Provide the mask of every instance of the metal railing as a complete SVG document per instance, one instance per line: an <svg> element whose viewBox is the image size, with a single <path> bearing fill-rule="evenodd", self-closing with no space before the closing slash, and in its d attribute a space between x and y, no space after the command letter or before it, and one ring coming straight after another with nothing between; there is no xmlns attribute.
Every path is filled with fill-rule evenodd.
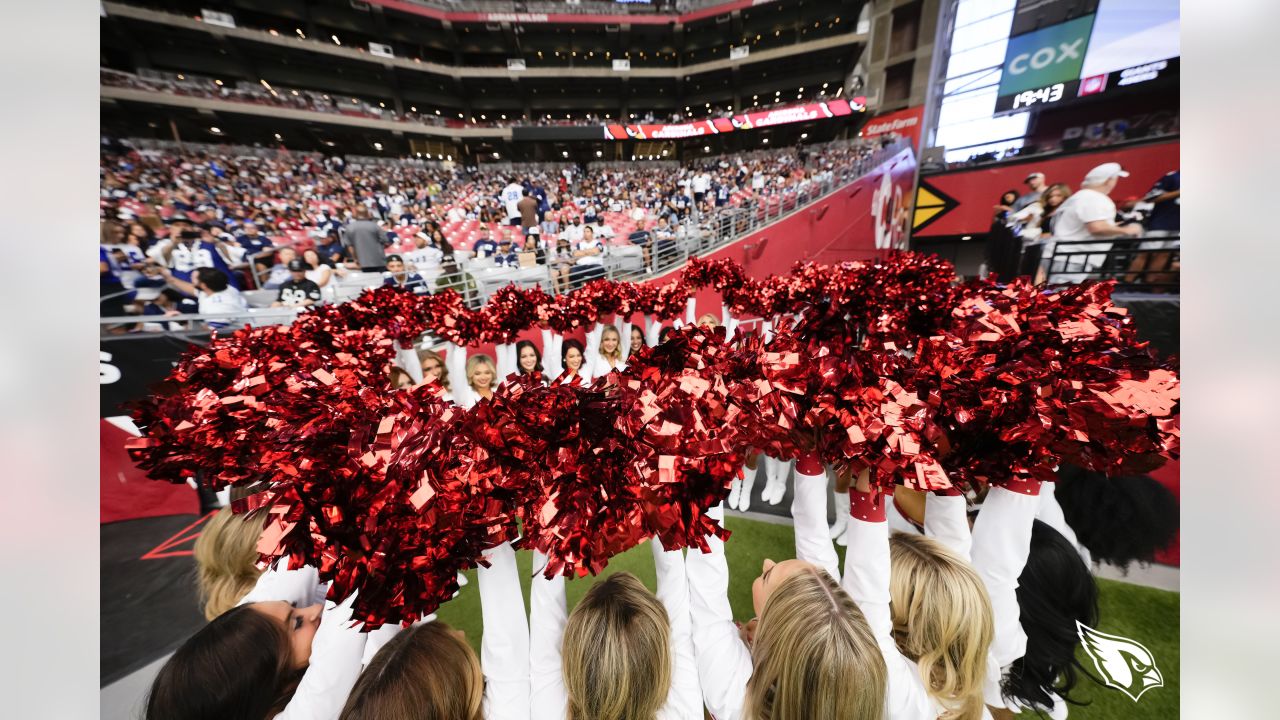
<svg viewBox="0 0 1280 720"><path fill-rule="evenodd" d="M540 287L552 295L570 291L595 278L625 281L642 281L666 275L686 265L691 257L706 255L808 207L816 201L858 179L907 147L905 140L874 151L848 165L819 174L807 184L768 194L756 194L738 206L725 206L711 213L701 214L695 208L682 232L669 235L651 228L647 244L607 244L600 266L575 265L566 283L557 278L551 265L543 264L520 268L497 268L485 262L466 259L469 253L457 252L464 265L457 273L421 272L427 293L449 285L460 292L470 307L479 308L499 288L511 282L526 287ZM248 291L251 301L260 305L244 313L211 315L147 316L132 315L99 318L103 332L121 332L120 328L165 332L191 329L201 321L225 322L228 328L244 322L255 326L290 322L298 311L288 308L268 308L274 291ZM381 273L344 272L336 275L324 288L325 302L344 302L358 296L364 289L383 284Z"/></svg>
<svg viewBox="0 0 1280 720"><path fill-rule="evenodd" d="M1050 284L1088 280L1116 280L1118 292L1179 293L1180 287L1180 237L1170 237L1116 238L1105 240L1055 241L1047 246L1029 246L1023 250L1024 265L1038 266L1044 280ZM1043 253L1037 262L1033 262L1036 249Z"/></svg>

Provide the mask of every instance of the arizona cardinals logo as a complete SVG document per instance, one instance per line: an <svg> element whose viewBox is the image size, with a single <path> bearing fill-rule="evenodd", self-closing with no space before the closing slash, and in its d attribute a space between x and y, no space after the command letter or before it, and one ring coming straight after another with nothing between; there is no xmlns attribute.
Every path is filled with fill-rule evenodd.
<svg viewBox="0 0 1280 720"><path fill-rule="evenodd" d="M1077 621L1078 635L1086 652L1093 660L1096 668L1105 680L1106 685L1119 689L1136 702L1147 690L1164 686L1164 680L1149 650L1139 643L1126 638L1100 632Z"/></svg>

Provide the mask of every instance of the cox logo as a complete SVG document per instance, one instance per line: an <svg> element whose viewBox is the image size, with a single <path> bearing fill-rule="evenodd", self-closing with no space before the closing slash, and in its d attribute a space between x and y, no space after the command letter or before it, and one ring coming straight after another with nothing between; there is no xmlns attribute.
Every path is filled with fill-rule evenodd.
<svg viewBox="0 0 1280 720"><path fill-rule="evenodd" d="M1022 53L1013 57L1008 64L1008 72L1015 75L1021 75L1030 69L1040 70L1051 65L1067 61L1080 59L1081 46L1084 42L1084 38L1078 38L1071 42L1062 42L1057 44L1056 48L1051 46L1043 47L1033 52Z"/></svg>

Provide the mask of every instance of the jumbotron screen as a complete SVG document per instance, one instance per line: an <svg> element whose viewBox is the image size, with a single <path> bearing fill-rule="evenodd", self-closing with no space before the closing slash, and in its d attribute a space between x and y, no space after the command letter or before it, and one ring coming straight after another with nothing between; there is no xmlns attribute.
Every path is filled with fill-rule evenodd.
<svg viewBox="0 0 1280 720"><path fill-rule="evenodd" d="M1019 0L1016 7L996 102L996 113L1012 112L1137 85L1177 73L1180 53L1178 0Z"/></svg>

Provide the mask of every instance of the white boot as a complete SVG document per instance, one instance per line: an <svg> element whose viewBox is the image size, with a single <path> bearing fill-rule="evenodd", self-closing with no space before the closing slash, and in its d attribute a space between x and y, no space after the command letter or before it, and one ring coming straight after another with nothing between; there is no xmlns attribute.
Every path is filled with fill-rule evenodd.
<svg viewBox="0 0 1280 720"><path fill-rule="evenodd" d="M786 493L786 483L790 468L789 462L773 458L767 458L767 485L762 498L772 505L780 504Z"/></svg>
<svg viewBox="0 0 1280 720"><path fill-rule="evenodd" d="M741 492L739 499L738 510L744 512L748 510L752 499L752 493L757 474L759 468L753 469L744 467L744 472L745 476L742 483Z"/></svg>
<svg viewBox="0 0 1280 720"><path fill-rule="evenodd" d="M732 480L731 489L727 500L728 508L736 510L739 502L739 498L741 493L742 483L741 479Z"/></svg>
<svg viewBox="0 0 1280 720"><path fill-rule="evenodd" d="M846 532L848 520L851 513L850 497L848 493L833 492L835 511L835 522L830 529L830 535L841 546L847 545Z"/></svg>

